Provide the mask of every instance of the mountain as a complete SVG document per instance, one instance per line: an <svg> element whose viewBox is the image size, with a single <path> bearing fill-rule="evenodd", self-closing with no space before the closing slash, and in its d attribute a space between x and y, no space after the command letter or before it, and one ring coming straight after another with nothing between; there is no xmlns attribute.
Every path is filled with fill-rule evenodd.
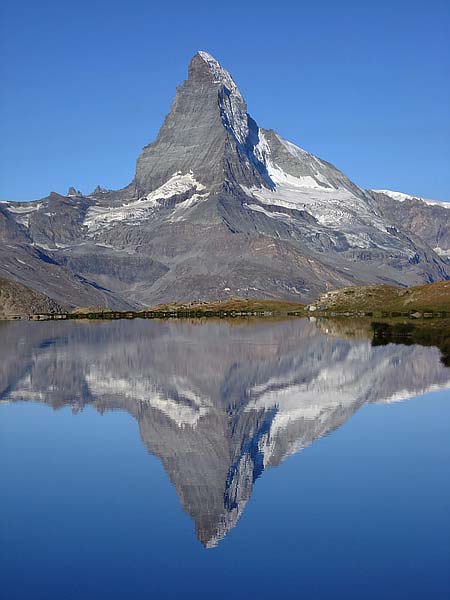
<svg viewBox="0 0 450 600"><path fill-rule="evenodd" d="M209 321L201 326L189 321L118 321L93 325L85 322L0 322L3 342L0 346L0 401L40 401L56 408L69 405L75 413L89 405L101 412L121 409L136 418L142 440L149 452L159 458L176 490L184 510L194 520L198 539L207 547L215 546L237 523L252 494L255 482L266 471L340 426L366 403L400 401L436 388L450 388L450 370L440 362L438 348L395 344L373 346L355 322L355 337L350 337L353 323L327 320L323 324L302 320L275 322L262 320L250 327L246 321ZM282 510L282 498L273 510Z"/></svg>
<svg viewBox="0 0 450 600"><path fill-rule="evenodd" d="M407 286L450 278L450 264L444 255L450 246L450 211L420 201L407 203L409 212L387 194L363 190L332 165L285 140L274 131L260 128L248 113L246 103L231 75L209 54L198 51L189 64L188 79L178 88L171 108L154 142L145 147L138 158L135 177L129 185L117 191L99 188L85 197L73 186L65 197L53 192L47 197L31 203L0 203L0 275L20 281L64 304L127 308L180 300L222 300L230 297L273 298L309 302L326 289L366 283L383 283Z"/></svg>

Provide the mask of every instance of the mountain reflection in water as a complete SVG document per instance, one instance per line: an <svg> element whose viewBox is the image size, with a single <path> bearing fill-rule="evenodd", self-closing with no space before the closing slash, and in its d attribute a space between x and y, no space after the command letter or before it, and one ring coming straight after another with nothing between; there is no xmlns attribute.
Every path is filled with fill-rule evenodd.
<svg viewBox="0 0 450 600"><path fill-rule="evenodd" d="M365 403L404 400L434 388L450 387L450 370L441 363L439 349L432 347L397 345L373 346L364 334L347 336L329 321L324 325L301 319L281 322L269 321L119 321L103 323L65 322L17 322L0 324L0 400L27 400L44 402L56 408L69 404L75 413L89 403L100 412L117 409L128 411L138 422L142 439L149 451L159 458L175 487L184 509L194 520L198 538L207 547L213 547L235 526L251 494L254 482L266 468L280 464L285 458L337 428Z"/></svg>

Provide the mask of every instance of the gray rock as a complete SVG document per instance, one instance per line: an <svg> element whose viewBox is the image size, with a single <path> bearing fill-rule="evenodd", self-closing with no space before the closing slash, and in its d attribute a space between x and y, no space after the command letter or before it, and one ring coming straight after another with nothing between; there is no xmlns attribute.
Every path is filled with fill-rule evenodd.
<svg viewBox="0 0 450 600"><path fill-rule="evenodd" d="M67 195L69 197L77 197L82 196L82 193L78 190L77 190L72 186L70 186Z"/></svg>
<svg viewBox="0 0 450 600"><path fill-rule="evenodd" d="M400 202L385 194L372 191L371 192L387 219L395 224L400 224L403 230L417 236L425 242L432 248L439 248L445 255L450 256L450 213L448 208L438 204L428 204L421 199L412 197L407 201Z"/></svg>
<svg viewBox="0 0 450 600"><path fill-rule="evenodd" d="M93 194L106 193L109 191L108 189L104 188L99 185L97 185L93 193Z"/></svg>

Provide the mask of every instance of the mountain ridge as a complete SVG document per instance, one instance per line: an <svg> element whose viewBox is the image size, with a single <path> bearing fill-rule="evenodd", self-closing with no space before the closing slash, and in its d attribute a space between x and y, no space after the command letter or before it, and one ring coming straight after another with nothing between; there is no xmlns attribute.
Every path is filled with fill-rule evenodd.
<svg viewBox="0 0 450 600"><path fill-rule="evenodd" d="M73 186L66 197L52 192L48 197L29 203L0 203L0 255L3 259L0 275L25 283L64 304L108 306L115 308L137 307L166 302L196 300L223 300L229 297L274 298L308 303L327 289L357 284L382 283L406 286L450 278L450 214L438 205L404 206L386 194L360 188L334 166L287 141L273 130L260 128L247 111L247 105L231 75L209 54L200 50L190 62L186 81L177 88L175 99L155 141L144 147L137 160L135 178L121 190L98 189L84 197Z"/></svg>

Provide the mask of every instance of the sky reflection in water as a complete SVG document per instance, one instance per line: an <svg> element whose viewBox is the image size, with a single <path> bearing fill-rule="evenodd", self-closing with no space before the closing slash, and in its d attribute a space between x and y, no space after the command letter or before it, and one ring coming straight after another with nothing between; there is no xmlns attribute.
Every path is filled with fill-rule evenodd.
<svg viewBox="0 0 450 600"><path fill-rule="evenodd" d="M1 555L8 598L178 597L209 598L294 597L446 597L450 548L449 501L450 369L443 367L437 348L399 345L372 346L363 331L345 332L339 324L299 321L257 322L120 321L109 323L1 323L0 398L11 403L0 407L1 460L3 497ZM42 403L64 410L51 412Z"/></svg>

